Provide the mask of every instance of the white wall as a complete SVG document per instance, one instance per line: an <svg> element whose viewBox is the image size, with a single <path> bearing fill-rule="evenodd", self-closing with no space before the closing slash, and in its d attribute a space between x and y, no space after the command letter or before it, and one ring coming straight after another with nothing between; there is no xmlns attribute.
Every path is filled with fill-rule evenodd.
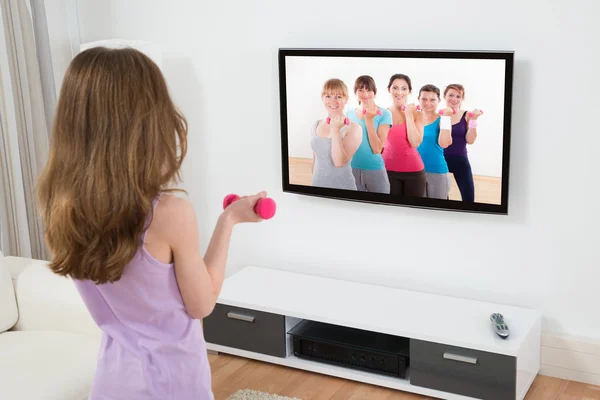
<svg viewBox="0 0 600 400"><path fill-rule="evenodd" d="M321 99L321 92L324 82L331 78L343 79L349 91L349 100L344 111L352 110L359 105L353 90L354 82L359 75L370 75L375 81L377 89L375 101L378 106L386 108L392 106L392 98L387 88L391 76L397 73L408 75L411 80L412 92L406 102L418 104L419 89L426 84L434 84L439 88L441 97L438 109L446 107L443 95L445 87L452 83L462 84L465 88L465 97L461 107L465 110L482 109L485 113L479 118L478 139L473 145L468 145L468 154L474 175L502 177L502 155L504 112L505 60L469 59L384 58L287 56L286 61L286 77L289 157L313 158L310 143L310 131L314 121L327 117L326 110Z"/></svg>
<svg viewBox="0 0 600 400"><path fill-rule="evenodd" d="M600 338L600 280L598 180L596 155L600 140L595 128L598 90L597 40L600 30L594 18L600 13L600 4L595 0L579 0L576 5L558 0L483 2L477 0L412 2L381 1L374 12L365 13L364 1L307 1L293 3L278 1L211 2L183 1L105 1L79 0L82 42L111 37L157 41L164 46L164 69L174 97L190 121L190 150L184 171L185 185L197 210L203 250L207 245L224 196L230 192L247 193L266 189L278 202L278 212L274 219L258 225L242 226L235 229L229 258L230 272L247 263L353 280L539 308L544 314L544 330ZM281 171L277 55L277 47L302 47L514 50L516 59L509 216L493 216L364 204L284 194L281 190Z"/></svg>

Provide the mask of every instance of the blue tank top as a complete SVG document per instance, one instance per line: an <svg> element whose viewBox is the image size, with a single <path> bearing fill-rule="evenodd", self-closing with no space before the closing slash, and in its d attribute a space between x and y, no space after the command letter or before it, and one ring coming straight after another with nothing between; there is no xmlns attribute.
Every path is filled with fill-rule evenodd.
<svg viewBox="0 0 600 400"><path fill-rule="evenodd" d="M120 280L116 282L97 285L91 281L74 280L75 285L95 322L103 332L98 361L89 399L168 400L214 400L211 384L211 375L204 336L199 320L193 318L187 313L177 284L173 263L167 264L160 262L151 256L144 247L145 232L138 251L126 267Z"/></svg>
<svg viewBox="0 0 600 400"><path fill-rule="evenodd" d="M378 170L386 168L381 154L374 154L368 139L368 133L366 125L366 121L364 118L360 119L356 114L356 109L353 108L346 113L346 115L350 120L359 124L362 129L362 142L352 158L351 165L354 168L366 170ZM392 125L392 115L389 110L379 107L378 109L382 111L382 116L376 115L373 120L375 129L377 132L379 125L385 124Z"/></svg>
<svg viewBox="0 0 600 400"><path fill-rule="evenodd" d="M425 171L431 173L448 173L449 171L444 155L444 149L438 144L440 129L440 118L438 117L435 121L430 124L424 126L424 134L422 142L417 149L423 161L425 167Z"/></svg>

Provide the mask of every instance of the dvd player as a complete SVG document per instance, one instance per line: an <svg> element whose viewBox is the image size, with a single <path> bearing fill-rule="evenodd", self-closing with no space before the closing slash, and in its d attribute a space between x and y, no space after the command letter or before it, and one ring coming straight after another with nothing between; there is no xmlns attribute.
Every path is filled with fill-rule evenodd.
<svg viewBox="0 0 600 400"><path fill-rule="evenodd" d="M409 339L402 337L313 321L303 320L287 333L293 337L293 350L296 357L317 361L340 366L402 378L406 378L406 371L409 364Z"/></svg>

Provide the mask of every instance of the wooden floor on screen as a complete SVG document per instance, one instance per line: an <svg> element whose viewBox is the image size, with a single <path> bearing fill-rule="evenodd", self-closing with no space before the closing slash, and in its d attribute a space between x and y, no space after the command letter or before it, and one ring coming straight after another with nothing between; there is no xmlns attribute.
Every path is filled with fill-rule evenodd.
<svg viewBox="0 0 600 400"><path fill-rule="evenodd" d="M479 203L496 204L501 204L501 178L485 176L474 175L475 193L475 201ZM290 184L307 186L311 186L312 176L311 167L312 163L312 159L302 158L295 158L289 157ZM460 192L451 173L451 181L450 200L461 200Z"/></svg>

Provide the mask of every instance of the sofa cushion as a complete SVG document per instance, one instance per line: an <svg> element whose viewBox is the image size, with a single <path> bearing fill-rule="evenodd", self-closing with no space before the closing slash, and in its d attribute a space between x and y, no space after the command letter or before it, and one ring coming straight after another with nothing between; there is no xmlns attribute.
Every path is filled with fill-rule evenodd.
<svg viewBox="0 0 600 400"><path fill-rule="evenodd" d="M47 264L33 262L24 269L18 276L16 284L16 297L19 310L19 317L14 329L19 331L36 330L52 330L86 334L100 336L101 331L93 319L75 286L72 279L57 275L51 271Z"/></svg>
<svg viewBox="0 0 600 400"><path fill-rule="evenodd" d="M100 343L100 337L72 333L45 331L28 331L22 332L13 331L0 334L0 390L4 399L34 400L82 400L88 398L96 368L97 359Z"/></svg>
<svg viewBox="0 0 600 400"><path fill-rule="evenodd" d="M14 289L13 286L12 279L2 253L0 251L0 333L6 331L14 326L18 319L18 312Z"/></svg>
<svg viewBox="0 0 600 400"><path fill-rule="evenodd" d="M48 266L48 262L43 260L26 258L25 257L5 256L5 263L13 280L13 281L17 280L19 275L23 271L29 266L33 264L42 265Z"/></svg>

